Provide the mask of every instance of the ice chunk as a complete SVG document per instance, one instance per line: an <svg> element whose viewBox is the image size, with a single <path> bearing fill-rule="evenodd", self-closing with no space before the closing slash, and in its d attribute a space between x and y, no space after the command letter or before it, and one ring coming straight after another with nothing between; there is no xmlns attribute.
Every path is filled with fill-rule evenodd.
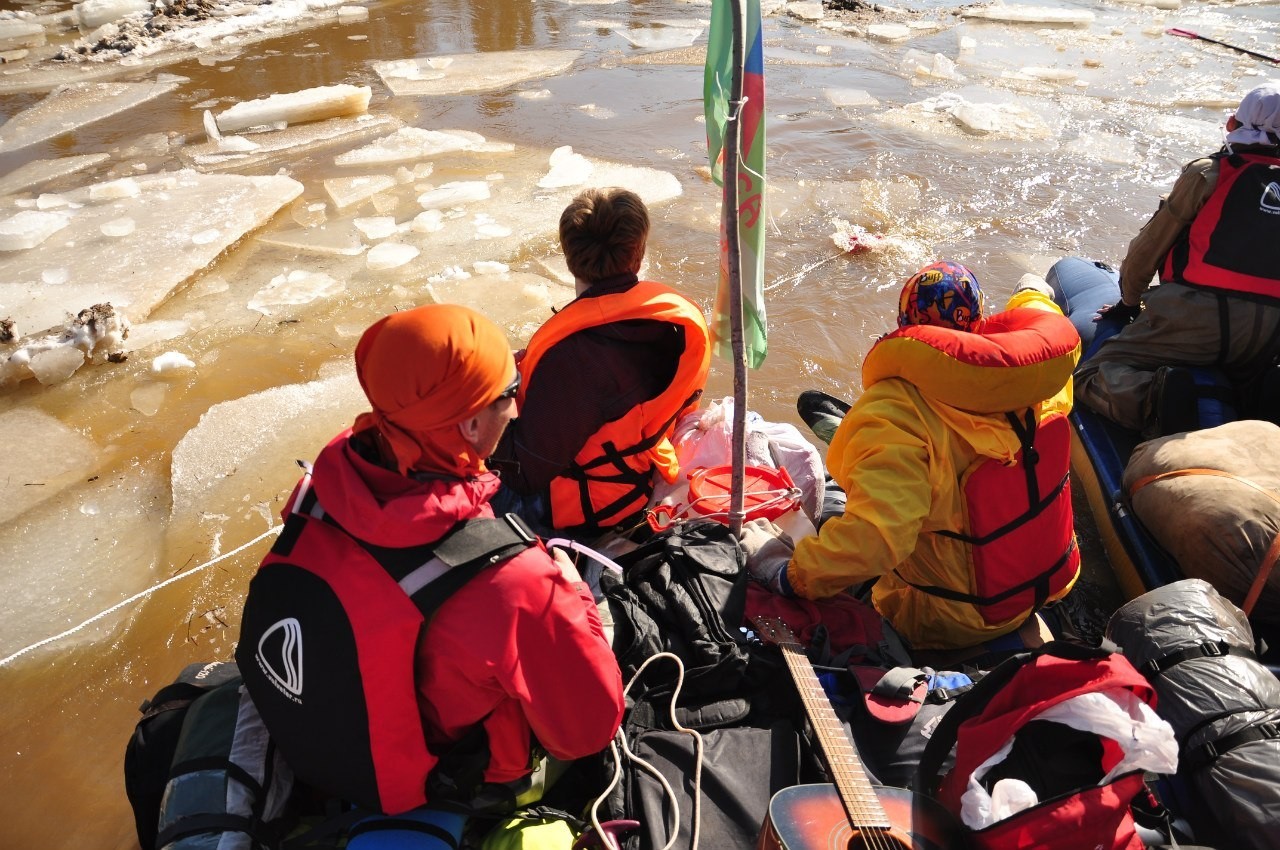
<svg viewBox="0 0 1280 850"><path fill-rule="evenodd" d="M371 175L349 178L336 178L323 181L323 186L336 208L343 209L365 200L380 192L393 188L396 184L394 177L383 175Z"/></svg>
<svg viewBox="0 0 1280 850"><path fill-rule="evenodd" d="M513 231L510 227L497 223L492 217L485 214L475 216L473 222L476 239L494 239L501 238L511 235Z"/></svg>
<svg viewBox="0 0 1280 850"><path fill-rule="evenodd" d="M248 308L270 316L279 307L304 305L316 300L333 296L345 291L345 285L328 274L300 269L288 270L272 278L268 286L257 292L248 303Z"/></svg>
<svg viewBox="0 0 1280 850"><path fill-rule="evenodd" d="M69 224L69 217L67 213L32 210L24 210L0 222L0 251L17 251L33 248Z"/></svg>
<svg viewBox="0 0 1280 850"><path fill-rule="evenodd" d="M126 177L112 181L96 184L89 187L89 200L96 202L105 201L113 201L137 197L141 190L135 179Z"/></svg>
<svg viewBox="0 0 1280 850"><path fill-rule="evenodd" d="M36 200L36 208L40 210L50 210L68 206L68 200L59 194L40 194Z"/></svg>
<svg viewBox="0 0 1280 850"><path fill-rule="evenodd" d="M73 375L85 362L84 353L72 347L58 347L46 350L32 356L28 364L31 374L43 385L49 386L60 383Z"/></svg>
<svg viewBox="0 0 1280 850"><path fill-rule="evenodd" d="M39 102L16 115L0 127L0 153L17 150L58 136L132 108L176 89L186 79L162 75L157 81L146 83L78 83L60 87Z"/></svg>
<svg viewBox="0 0 1280 850"><path fill-rule="evenodd" d="M176 351L169 351L156 356L149 367L152 374L166 376L172 373L194 370L196 365L187 355Z"/></svg>
<svg viewBox="0 0 1280 850"><path fill-rule="evenodd" d="M280 208L302 193L302 185L284 176L245 177L229 175L204 175L188 170L136 178L140 194L107 203L88 204L72 211L40 214L66 217L70 224L49 236L39 249L0 256L0 304L25 328L47 328L59 325L65 314L85 305L108 301L141 321L177 287L249 232L265 223ZM71 283L59 289L56 299L32 285L44 269L56 265L69 268ZM102 225L122 217L134 220L134 232L115 239L102 235ZM214 240L197 244L191 235L217 230ZM67 193L74 200L87 199L88 189Z"/></svg>
<svg viewBox="0 0 1280 850"><path fill-rule="evenodd" d="M624 38L634 47L645 50L665 50L692 46L703 31L702 26L662 26L662 27L627 29L623 27L614 28L614 32Z"/></svg>
<svg viewBox="0 0 1280 850"><path fill-rule="evenodd" d="M290 93L273 94L265 98L239 103L216 115L217 128L224 133L229 133L257 126L271 125L283 121L291 125L366 112L371 95L371 88L342 84L340 85L318 87Z"/></svg>
<svg viewBox="0 0 1280 850"><path fill-rule="evenodd" d="M68 269L64 268L52 268L44 270L41 274L41 281L47 285L62 285L68 282L70 278L70 273Z"/></svg>
<svg viewBox="0 0 1280 850"><path fill-rule="evenodd" d="M100 153L73 156L56 159L36 160L22 165L0 178L0 196L11 194L51 180L87 169L110 158L110 154Z"/></svg>
<svg viewBox="0 0 1280 850"><path fill-rule="evenodd" d="M388 216L356 218L354 222L355 227L363 233L366 238L374 240L384 239L396 232L396 221L394 217Z"/></svg>
<svg viewBox="0 0 1280 850"><path fill-rule="evenodd" d="M419 196L417 200L424 210L429 210L451 208L465 204L488 199L491 194L489 184L485 181L459 181L444 184Z"/></svg>
<svg viewBox="0 0 1280 850"><path fill-rule="evenodd" d="M46 38L44 27L40 24L30 20L14 19L0 20L0 51L9 51L27 47L37 47L45 44Z"/></svg>
<svg viewBox="0 0 1280 850"><path fill-rule="evenodd" d="M544 88L535 90L524 90L517 92L517 96L527 100L538 100L550 98L552 94L550 90Z"/></svg>
<svg viewBox="0 0 1280 850"><path fill-rule="evenodd" d="M223 138L212 112L206 109L203 113L202 120L204 129L207 137L210 142L220 142Z"/></svg>
<svg viewBox="0 0 1280 850"><path fill-rule="evenodd" d="M436 131L413 127L403 127L391 135L365 146L337 156L334 163L340 166L358 166L381 165L418 160L452 151L475 150L486 144L485 138L480 134L468 131Z"/></svg>
<svg viewBox="0 0 1280 850"><path fill-rule="evenodd" d="M443 216L441 211L437 209L432 209L423 212L414 218L411 224L411 231L419 233L428 233L440 231L443 227Z"/></svg>
<svg viewBox="0 0 1280 850"><path fill-rule="evenodd" d="M391 116L366 116L336 118L325 121L288 127L282 130L254 134L252 139L236 136L226 136L221 141L189 146L179 151L180 157L190 166L206 172L256 168L278 162L288 163L311 151L331 146L357 143L403 126L403 122ZM232 145L244 145L246 150L235 150Z"/></svg>
<svg viewBox="0 0 1280 850"><path fill-rule="evenodd" d="M1087 26L1095 20L1095 14L1089 10L1048 7L994 4L981 6L966 6L959 8L958 13L964 17L1011 23L1047 24L1081 26Z"/></svg>
<svg viewBox="0 0 1280 850"><path fill-rule="evenodd" d="M478 275L506 274L509 270L509 266L503 263L494 261L476 261L472 266L474 273Z"/></svg>
<svg viewBox="0 0 1280 850"><path fill-rule="evenodd" d="M169 386L162 382L149 382L133 390L130 394L130 406L145 416L153 416L159 412L167 395Z"/></svg>
<svg viewBox="0 0 1280 850"><path fill-rule="evenodd" d="M353 23L369 20L369 9L361 6L341 6L338 10L338 18L340 23Z"/></svg>
<svg viewBox="0 0 1280 850"><path fill-rule="evenodd" d="M787 15L803 21L821 21L825 15L822 3L805 0L802 2L788 2L785 8Z"/></svg>
<svg viewBox="0 0 1280 850"><path fill-rule="evenodd" d="M148 11L152 8L150 0L84 0L84 2L76 3L73 7L81 26L87 29L92 29L117 20L131 14Z"/></svg>
<svg viewBox="0 0 1280 850"><path fill-rule="evenodd" d="M281 458L311 458L334 433L349 425L355 412L368 409L368 404L352 369L339 376L304 384L278 387L212 406L174 448L172 459L172 521L176 523L206 523L205 533L216 533L225 521L206 516L211 505L243 505L247 491L246 473L253 479L252 492L271 504L276 497L285 498L299 476L298 468L291 462L281 462ZM245 434L261 435L261 439L245 440Z"/></svg>
<svg viewBox="0 0 1280 850"><path fill-rule="evenodd" d="M542 188L557 188L582 185L590 178L593 168L591 162L581 155L574 153L571 146L563 146L553 151L549 159L551 170L536 184Z"/></svg>
<svg viewBox="0 0 1280 850"><path fill-rule="evenodd" d="M29 407L16 407L0 414L0 444L13 448L21 446L21 451L0 452L0 526L41 502L55 496L67 487L93 474L99 459L99 450L91 440L63 424L51 415Z"/></svg>
<svg viewBox="0 0 1280 850"><path fill-rule="evenodd" d="M366 260L369 269L375 271L387 270L401 266L411 261L419 255L420 250L413 246L401 243L389 242L383 242L369 250Z"/></svg>
<svg viewBox="0 0 1280 850"><path fill-rule="evenodd" d="M1022 68L1021 73L1029 77L1042 80L1056 82L1074 82L1078 77L1078 73L1074 70L1031 66Z"/></svg>
<svg viewBox="0 0 1280 850"><path fill-rule="evenodd" d="M911 37L912 32L906 25L889 23L891 24L872 24L866 27L867 36L875 40L888 42L905 40Z"/></svg>
<svg viewBox="0 0 1280 850"><path fill-rule="evenodd" d="M331 223L304 229L296 229L261 235L258 240L264 244L275 245L321 255L340 256L358 256L365 251L365 247L359 235L349 224L344 226L332 221Z"/></svg>
<svg viewBox="0 0 1280 850"><path fill-rule="evenodd" d="M829 89L824 89L824 94L831 103L838 107L861 107L878 105L879 101L864 90L856 89Z"/></svg>
<svg viewBox="0 0 1280 850"><path fill-rule="evenodd" d="M574 50L514 50L375 62L371 65L395 96L405 96L465 94L506 88L517 83L557 75L571 68L582 52Z"/></svg>
<svg viewBox="0 0 1280 850"><path fill-rule="evenodd" d="M105 222L100 226L100 230L104 235L115 238L127 236L134 231L136 224L133 219L127 218L118 218Z"/></svg>

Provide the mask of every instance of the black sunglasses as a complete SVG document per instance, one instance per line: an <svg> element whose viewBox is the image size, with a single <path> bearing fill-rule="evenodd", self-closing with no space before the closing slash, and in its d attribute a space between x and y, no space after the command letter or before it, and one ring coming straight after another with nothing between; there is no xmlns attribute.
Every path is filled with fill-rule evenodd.
<svg viewBox="0 0 1280 850"><path fill-rule="evenodd" d="M516 398L521 384L521 376L518 370L513 380L497 397L494 401Z"/></svg>

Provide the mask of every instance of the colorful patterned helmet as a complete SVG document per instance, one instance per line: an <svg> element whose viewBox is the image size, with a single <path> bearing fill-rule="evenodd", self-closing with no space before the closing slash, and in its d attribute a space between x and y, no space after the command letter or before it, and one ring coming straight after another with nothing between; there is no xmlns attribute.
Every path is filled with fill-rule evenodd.
<svg viewBox="0 0 1280 850"><path fill-rule="evenodd" d="M944 260L926 266L907 280L901 292L899 304L898 326L921 325L933 325L953 328L966 331L975 329L983 317L984 299L977 279L971 270L960 264Z"/></svg>

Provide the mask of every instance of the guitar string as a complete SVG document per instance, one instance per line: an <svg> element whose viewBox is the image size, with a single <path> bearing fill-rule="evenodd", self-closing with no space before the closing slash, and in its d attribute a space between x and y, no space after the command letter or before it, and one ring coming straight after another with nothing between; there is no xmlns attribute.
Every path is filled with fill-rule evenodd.
<svg viewBox="0 0 1280 850"><path fill-rule="evenodd" d="M817 699L817 692L813 688L814 682L820 690L821 684L813 673L809 660L802 647L782 621L778 620L778 631L783 631L791 640L784 643L773 631L774 626L769 626L771 636L777 641L792 672L795 683L804 703L811 708L810 717L816 728L823 725L816 722L814 714L822 714L824 723L829 720ZM899 843L884 831L881 826L859 828L857 832L864 845L872 850L893 850ZM862 769L854 747L847 739L842 726L839 731L850 751L851 764L856 770L854 777L869 785L869 780ZM881 816L875 819L885 823L888 819L877 798L867 799L863 790L858 801L861 805L871 803L881 811ZM827 754L834 775L847 772L849 765L840 765L835 752ZM846 789L837 784L837 789L846 810L846 819L852 814L848 811L851 801ZM819 734L820 743L830 744ZM826 700L826 694L824 689L821 696ZM823 732L833 733L824 727ZM806 680L802 688L802 676ZM828 701L825 706L831 708Z"/></svg>

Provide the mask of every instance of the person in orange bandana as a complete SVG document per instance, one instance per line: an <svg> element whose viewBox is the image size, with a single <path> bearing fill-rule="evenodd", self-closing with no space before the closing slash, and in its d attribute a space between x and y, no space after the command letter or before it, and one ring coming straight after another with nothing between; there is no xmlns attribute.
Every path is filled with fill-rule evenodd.
<svg viewBox="0 0 1280 850"><path fill-rule="evenodd" d="M517 543L518 554L496 558L443 597L407 647L377 630L395 600L374 593L406 594L421 609L419 573L432 567L447 578L454 562L435 552L461 525L495 517L489 502L500 483L484 462L515 413L519 375L504 333L480 313L456 305L429 305L387 316L366 330L355 349L355 372L372 408L326 446L289 501L285 530L258 575L281 564L340 585L341 571L360 569L367 578L345 598L348 623L329 623L330 631L352 630L360 647L357 680L368 705L388 675L379 642L396 641L412 664L394 668L414 678L403 686L411 716L397 719L432 760L477 735L484 740L483 788L508 788L513 800L529 789L531 768L546 758L570 760L598 752L608 744L622 719L622 680L590 590L562 552L554 556L529 536ZM394 814L424 795L420 775L393 806L380 773L377 791L383 811ZM359 731L374 739L385 732L322 727L315 749ZM322 692L301 696L288 710L328 712ZM317 687L331 668L298 671L298 686ZM308 636L306 614L300 614L302 640L321 646L324 636ZM256 578L246 603L246 622L259 590ZM296 655L299 667L319 652ZM271 716L264 707L262 716L275 737ZM253 651L242 638L239 654ZM371 708L367 726L378 723ZM335 653L319 661L332 666Z"/></svg>

